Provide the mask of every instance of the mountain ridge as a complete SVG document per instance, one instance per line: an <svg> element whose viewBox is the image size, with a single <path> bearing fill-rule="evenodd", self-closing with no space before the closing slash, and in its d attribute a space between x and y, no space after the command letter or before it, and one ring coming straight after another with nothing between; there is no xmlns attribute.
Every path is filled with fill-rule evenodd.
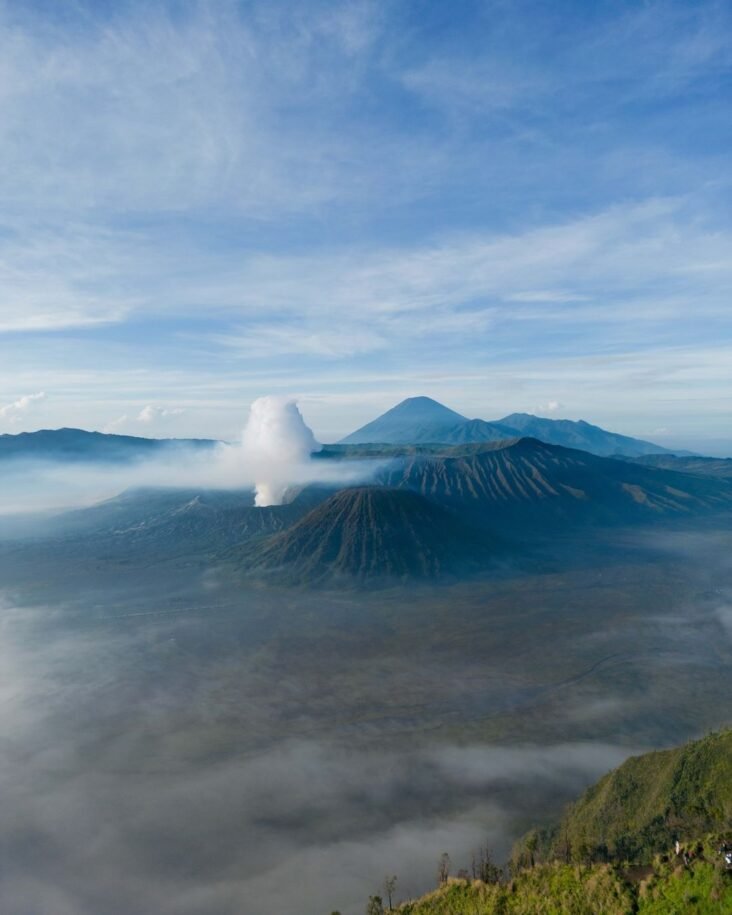
<svg viewBox="0 0 732 915"><path fill-rule="evenodd" d="M532 438L520 438L466 450L464 454L412 454L390 460L377 471L375 478L380 485L412 489L429 498L465 512L499 529L518 526L523 530L540 529L547 524L624 523L732 507L732 485L727 481L647 467L625 460L596 456L584 451L548 444Z"/></svg>
<svg viewBox="0 0 732 915"><path fill-rule="evenodd" d="M732 480L732 458L720 458L691 455L671 454L652 454L638 457L634 459L636 463L646 466L675 471Z"/></svg>
<svg viewBox="0 0 732 915"><path fill-rule="evenodd" d="M675 521L732 509L732 481L652 467L632 461L601 457L528 438L454 446L330 446L317 460L373 459L368 486L346 488L314 484L292 489L285 505L255 508L252 490L230 491L149 488L129 491L95 506L64 513L43 523L45 536L90 542L110 558L148 553L152 558L197 553L213 560L239 549L242 567L258 568L266 576L279 569L283 581L355 580L450 577L457 568L475 568L486 544L502 541L520 561L538 544L560 531L569 536L592 529ZM334 507L348 519L336 532L333 518L323 517ZM331 557L325 556L322 542L339 543ZM445 542L446 536L458 543L467 560L460 564L460 552ZM343 504L361 492L356 511ZM395 526L402 534L388 539Z"/></svg>
<svg viewBox="0 0 732 915"><path fill-rule="evenodd" d="M69 427L57 429L43 429L32 432L8 433L0 434L0 460L10 460L14 458L74 461L97 460L113 462L122 462L157 453L169 453L186 448L203 449L212 448L219 444L216 440L204 439L150 438L86 430Z"/></svg>
<svg viewBox="0 0 732 915"><path fill-rule="evenodd" d="M374 444L440 443L447 444L474 443L526 436L535 437L550 444L579 448L601 456L621 455L631 457L654 453L664 453L668 450L654 443L608 431L582 420L552 419L539 417L524 413L514 413L497 420L470 419L427 397L408 398L375 419L341 439L339 444Z"/></svg>

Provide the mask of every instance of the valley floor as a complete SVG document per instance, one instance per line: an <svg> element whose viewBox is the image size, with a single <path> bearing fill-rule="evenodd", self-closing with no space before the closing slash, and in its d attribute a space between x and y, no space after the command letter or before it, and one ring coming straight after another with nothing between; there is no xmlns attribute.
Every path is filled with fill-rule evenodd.
<svg viewBox="0 0 732 915"><path fill-rule="evenodd" d="M732 535L727 528L693 531L616 533L602 541L558 543L532 566L505 567L490 578L438 588L401 588L365 594L243 587L220 570L187 561L116 563L104 556L43 555L5 543L0 550L3 694L0 787L7 802L0 833L5 858L0 910L15 915L52 897L59 913L117 915L140 911L261 915L263 898L277 915L317 915L337 908L346 915L361 915L365 900L387 873L399 873L402 894L417 896L433 883L434 861L447 849L457 867L469 861L472 848L488 843L500 861L527 827L550 821L577 792L635 751L681 742L731 720L732 700L724 686L732 672Z"/></svg>

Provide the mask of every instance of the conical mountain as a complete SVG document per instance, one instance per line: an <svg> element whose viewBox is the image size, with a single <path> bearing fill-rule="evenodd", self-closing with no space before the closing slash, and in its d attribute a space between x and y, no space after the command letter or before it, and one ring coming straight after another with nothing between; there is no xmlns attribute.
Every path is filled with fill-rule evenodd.
<svg viewBox="0 0 732 915"><path fill-rule="evenodd" d="M414 492L380 487L361 487L340 491L310 512L290 528L257 544L243 547L236 556L248 569L284 582L309 584L326 581L346 580L376 583L380 581L433 578L474 568L489 559L490 539L464 524L458 516Z"/></svg>
<svg viewBox="0 0 732 915"><path fill-rule="evenodd" d="M406 399L376 419L342 439L342 444L379 443L384 444L427 443L454 443L491 441L509 437L513 434L481 420L471 420L428 397L421 396Z"/></svg>

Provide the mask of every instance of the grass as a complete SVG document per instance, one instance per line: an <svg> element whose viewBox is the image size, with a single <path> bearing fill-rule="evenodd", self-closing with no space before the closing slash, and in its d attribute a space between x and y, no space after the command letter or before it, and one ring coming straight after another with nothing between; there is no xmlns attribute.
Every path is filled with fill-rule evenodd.
<svg viewBox="0 0 732 915"><path fill-rule="evenodd" d="M726 870L718 849L723 836L714 835L697 844L704 850L687 865L674 855L657 856L640 881L629 869L613 864L565 864L554 862L524 869L507 883L490 885L464 879L451 879L442 887L419 899L404 903L395 910L400 915L637 915L723 915L732 911L732 873Z"/></svg>

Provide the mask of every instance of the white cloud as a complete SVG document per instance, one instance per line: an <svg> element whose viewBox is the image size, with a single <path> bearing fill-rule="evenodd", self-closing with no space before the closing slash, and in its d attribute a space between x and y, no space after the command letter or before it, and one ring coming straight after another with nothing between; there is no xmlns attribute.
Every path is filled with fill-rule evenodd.
<svg viewBox="0 0 732 915"><path fill-rule="evenodd" d="M732 289L732 233L703 221L688 200L649 200L644 203L612 207L589 216L512 234L476 233L438 237L432 243L399 248L341 246L297 255L248 254L208 251L190 240L168 239L164 244L144 230L116 234L77 225L60 237L41 232L30 242L0 242L0 331L56 329L159 316L175 319L205 315L238 323L231 335L212 330L209 339L257 356L297 353L343 357L383 349L432 333L465 334L467 338L498 323L540 322L614 326L614 334L627 333L643 323L669 329L669 322L687 316L692 305L697 317L725 318Z"/></svg>
<svg viewBox="0 0 732 915"><path fill-rule="evenodd" d="M215 253L197 237L160 228L174 215L233 220L233 236L245 227L299 213L320 216L324 207L395 199L393 193L424 194L421 167L435 177L450 167L443 161L428 161L435 142L417 142L390 123L360 125L354 104L367 78L381 72L371 56L389 34L380 4L315 5L306 12L263 4L244 16L230 3L197 2L175 17L165 6L133 6L135 17L121 14L111 22L91 17L76 31L72 14L62 25L0 5L0 201L9 231L0 233L0 332L92 327L145 315L221 314L260 321L273 314L284 321L280 327L242 328L240 349L266 356L291 353L344 357L389 348L385 344L461 326L470 334L490 306L508 320L555 319L602 323L669 318L693 305L705 312L726 308L730 282L729 233L706 229L676 202L660 201L602 209L594 215L509 234L483 231L459 236L442 231L431 244L378 248L373 242L292 256L237 250ZM454 69L454 61L438 56L400 71L397 57L379 64L400 83L470 95L478 87L504 107L553 85L522 56L517 64L488 54ZM667 36L678 68L693 73L724 50L708 17L692 17L693 30L669 15ZM646 35L656 19L619 17L601 43L602 63L584 66L598 82L608 77L602 67L616 67L614 49L635 29ZM153 216L146 229L130 230L130 214ZM399 327L396 317L419 311L419 322ZM300 334L290 333L294 317L307 325ZM340 113L338 124L324 115L333 107Z"/></svg>
<svg viewBox="0 0 732 915"><path fill-rule="evenodd" d="M127 424L128 420L127 414L124 414L109 422L103 426L102 431L108 434L113 434L119 432Z"/></svg>
<svg viewBox="0 0 732 915"><path fill-rule="evenodd" d="M320 95L347 92L348 81L337 76L357 54L367 51L368 9L364 7L360 18L315 11L306 16L260 10L261 15L242 16L233 4L203 1L176 13L164 5L133 5L134 14L107 21L104 15L75 20L73 12L62 22L19 15L11 8L0 8L2 75L0 98L0 143L5 167L0 170L0 197L16 208L43 201L45 212L113 210L178 210L225 202L265 217L272 209L293 211L345 189L335 159L343 143L334 132L330 150L296 117L275 117L276 104L295 95L304 110Z"/></svg>
<svg viewBox="0 0 732 915"><path fill-rule="evenodd" d="M318 217L323 208L372 199L390 186L393 195L418 192L421 157L413 140L369 125L368 140L323 114L334 107L348 120L359 115L352 102L364 77L364 64L383 24L378 4L308 5L308 10L256 3L243 12L235 3L200 0L185 7L137 4L109 19L104 11L77 17L77 7L61 19L0 2L0 332L51 331L121 322L133 311L167 310L189 283L188 252L180 250L180 239L190 231L196 269L192 292L205 295L195 307L223 308L212 280L222 268L221 261L204 261L196 222L223 219L232 236L248 237L248 227L295 216ZM242 260L240 245L223 273ZM186 216L170 228L171 214Z"/></svg>
<svg viewBox="0 0 732 915"><path fill-rule="evenodd" d="M243 355L262 358L287 354L300 354L330 358L342 358L387 348L388 343L384 337L348 318L344 318L339 329L317 325L310 327L306 321L294 321L286 326L258 324L247 330L242 330L227 334L215 334L208 337L211 341L232 349ZM348 330L340 329L348 322Z"/></svg>
<svg viewBox="0 0 732 915"><path fill-rule="evenodd" d="M77 5L62 17L40 15L31 5L0 2L0 332L22 334L24 345L3 350L2 388L54 390L54 407L64 424L143 430L166 417L139 419L142 406L182 398L188 434L229 435L242 404L266 390L287 390L314 397L361 395L358 385L369 385L374 403L422 389L472 403L471 416L544 401L547 389L591 419L645 411L644 429L671 422L671 397L690 404L688 423L724 421L725 366L704 358L729 336L732 234L726 214L723 153L676 148L667 124L645 134L604 102L665 94L693 81L696 113L708 109L711 97L696 84L729 63L729 16L717 5L609 17L601 26L570 22L561 74L539 46L543 31L500 9L473 53L461 46L457 60L441 40L425 49L419 38L391 28L389 4L277 4L200 0L186 5L131 3L113 13ZM676 383L680 347L696 365L693 385ZM562 382L578 353L587 358L574 391ZM593 381L615 357L612 391ZM715 139L716 93L705 134ZM631 394L646 368L643 403ZM519 23L508 43L502 29ZM532 118L513 116L533 105Z"/></svg>
<svg viewBox="0 0 732 915"><path fill-rule="evenodd" d="M209 289L209 298L237 312L267 308L282 318L294 313L331 321L367 315L377 328L399 315L421 314L425 319L458 314L469 303L499 307L502 320L536 319L612 323L662 320L685 312L693 299L696 313L727 314L727 293L732 287L732 235L713 226L706 228L681 200L649 200L642 204L613 207L592 215L515 234L478 233L440 238L432 244L399 249L351 250L328 255L252 256L219 289ZM200 289L187 293L200 301ZM703 271L694 270L701 262L708 268Z"/></svg>
<svg viewBox="0 0 732 915"><path fill-rule="evenodd" d="M137 429L139 435L139 426L152 427L166 425L177 417L184 415L185 410L181 408L170 408L149 404L141 409L137 414L131 417L127 412L103 425L102 431L108 433L133 432Z"/></svg>
<svg viewBox="0 0 732 915"><path fill-rule="evenodd" d="M165 408L147 404L140 412L137 417L137 422L150 425L174 418L183 414L184 410L180 408Z"/></svg>
<svg viewBox="0 0 732 915"><path fill-rule="evenodd" d="M557 400L551 400L537 406L536 410L537 414L553 414L564 409L564 404Z"/></svg>
<svg viewBox="0 0 732 915"><path fill-rule="evenodd" d="M37 403L46 399L47 395L42 391L36 393L22 396L15 401L4 406L0 407L0 418L10 420L10 422L14 422L18 420L20 414L24 414Z"/></svg>

